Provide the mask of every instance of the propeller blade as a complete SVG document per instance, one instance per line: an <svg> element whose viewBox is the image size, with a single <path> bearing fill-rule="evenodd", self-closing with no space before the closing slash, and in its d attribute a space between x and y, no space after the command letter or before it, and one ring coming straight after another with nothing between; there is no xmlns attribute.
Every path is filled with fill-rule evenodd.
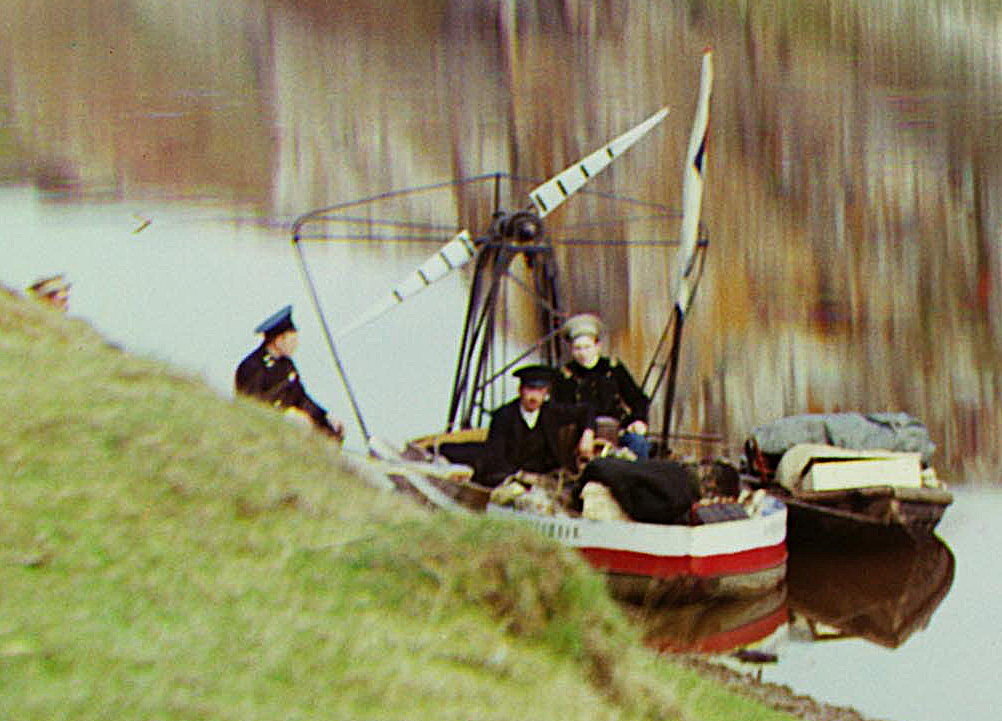
<svg viewBox="0 0 1002 721"><path fill-rule="evenodd" d="M588 181L629 148L668 115L666 106L638 125L531 191L530 197L541 218L561 204ZM390 294L375 304L347 327L341 330L338 337L343 337L369 323L450 272L465 265L476 255L477 249L468 231L464 229L392 290Z"/></svg>
<svg viewBox="0 0 1002 721"><path fill-rule="evenodd" d="M468 230L463 230L443 246L437 253L426 260L414 271L390 291L389 295L374 304L347 327L340 331L339 337L343 337L352 332L370 323L408 298L446 275L453 270L464 266L475 256L477 249Z"/></svg>
<svg viewBox="0 0 1002 721"><path fill-rule="evenodd" d="M540 217L544 217L558 207L592 178L604 169L617 157L627 150L668 115L668 108L664 107L637 126L616 138L603 147L567 168L549 180L530 191L529 195Z"/></svg>
<svg viewBox="0 0 1002 721"><path fill-rule="evenodd" d="M676 291L676 307L682 315L686 313L692 297L691 277L695 262L704 179L703 175L707 140L710 95L712 88L712 51L706 51L703 56L700 85L694 122L687 152L687 159L683 181L683 213L681 225L679 257L682 261Z"/></svg>

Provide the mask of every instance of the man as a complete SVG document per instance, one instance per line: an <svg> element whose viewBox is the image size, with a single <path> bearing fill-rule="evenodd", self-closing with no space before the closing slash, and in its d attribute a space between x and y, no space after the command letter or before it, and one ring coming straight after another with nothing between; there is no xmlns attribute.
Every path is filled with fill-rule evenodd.
<svg viewBox="0 0 1002 721"><path fill-rule="evenodd" d="M343 423L329 419L326 410L313 401L306 393L291 357L298 346L298 333L291 317L291 306L286 306L257 326L254 332L263 334L263 340L259 347L244 358L236 370L235 381L237 393L257 398L277 408L290 412L304 414L317 429L339 441L343 439Z"/></svg>
<svg viewBox="0 0 1002 721"><path fill-rule="evenodd" d="M520 380L517 398L500 407L493 414L489 429L484 456L478 464L474 481L493 488L510 475L520 471L541 474L553 472L567 465L566 440L576 441L576 452L584 459L590 459L594 444L594 419L589 406L556 404L549 402L549 394L556 377L556 370L547 366L533 365L520 368L513 374ZM567 435L568 429L574 433L573 438Z"/></svg>
<svg viewBox="0 0 1002 721"><path fill-rule="evenodd" d="M564 331L571 346L572 360L563 366L555 394L557 400L564 403L589 403L598 418L605 417L613 419L619 429L619 443L630 450L641 460L649 458L650 444L646 436L648 413L650 402L636 383L626 367L617 359L602 355L601 337L603 326L600 318L593 314L578 314L565 321Z"/></svg>
<svg viewBox="0 0 1002 721"><path fill-rule="evenodd" d="M58 274L40 279L27 288L28 293L37 300L57 310L64 312L68 311L69 293L72 284L67 282L62 274Z"/></svg>

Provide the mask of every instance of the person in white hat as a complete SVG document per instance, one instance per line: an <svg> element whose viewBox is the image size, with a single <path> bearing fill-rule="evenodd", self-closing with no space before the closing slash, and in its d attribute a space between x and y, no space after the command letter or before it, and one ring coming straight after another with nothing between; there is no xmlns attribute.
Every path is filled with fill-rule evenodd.
<svg viewBox="0 0 1002 721"><path fill-rule="evenodd" d="M285 306L256 327L255 332L264 335L261 344L241 361L235 373L235 387L239 394L256 398L279 409L306 416L318 430L339 441L343 440L344 426L340 421L330 419L326 410L318 404L307 394L291 357L298 346L298 333L291 316L292 306Z"/></svg>
<svg viewBox="0 0 1002 721"><path fill-rule="evenodd" d="M650 443L646 436L648 428L647 421L650 402L639 387L626 367L617 358L603 355L601 338L604 324L596 314L585 313L573 316L565 322L563 330L570 344L572 359L561 368L561 377L555 389L555 400L564 403L586 403L592 406L601 426L601 417L613 418L619 429L619 444L629 449L640 459L647 459L650 454Z"/></svg>

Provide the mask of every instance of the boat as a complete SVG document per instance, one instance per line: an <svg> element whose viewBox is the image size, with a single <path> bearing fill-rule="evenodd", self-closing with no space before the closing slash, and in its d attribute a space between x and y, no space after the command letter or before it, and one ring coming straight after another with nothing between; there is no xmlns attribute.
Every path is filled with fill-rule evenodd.
<svg viewBox="0 0 1002 721"><path fill-rule="evenodd" d="M528 192L529 209L510 213L499 204L504 190L517 191L522 180L500 173L389 193L314 211L298 218L293 227L293 243L337 368L369 450L369 461L391 486L432 507L463 513L478 513L529 526L579 551L592 566L605 572L614 595L653 604L684 599L747 597L771 592L783 583L786 559L786 508L779 500L758 498L754 504L720 503L716 518L708 507L677 523L647 523L634 520L588 518L558 506L552 513L506 506L473 479L472 461L483 447L489 411L504 394L503 383L510 370L530 356L554 367L560 354L559 336L566 314L560 311L553 229L547 229L551 213L573 196L593 204L580 214L587 222L575 224L575 232L602 232L636 223L645 231L675 223L679 214L659 204L583 189L584 185L660 123L669 113L664 107L633 128ZM453 271L472 264L473 271L445 430L398 446L379 440L366 426L324 316L303 243L308 227L319 226L311 237L347 236L362 217L367 228L413 228L414 222L382 221L369 204L410 203L418 192L473 192L487 182L493 210L487 232L478 236L463 228L405 279L337 334L338 339L353 333ZM711 52L704 53L696 118L686 157L680 240L656 241L662 245L678 245L681 260L670 320L650 362L644 383L649 398L662 388L665 415L659 448L666 450L681 327L699 279L706 242L699 235L698 211L701 199L712 69ZM534 310L519 315L533 319L538 332L527 351L505 354L508 344L501 330L509 324L509 297L521 292ZM609 219L610 209L627 205L632 216ZM484 201L470 200L469 207L486 207ZM576 238L568 243L589 243L589 238Z"/></svg>
<svg viewBox="0 0 1002 721"><path fill-rule="evenodd" d="M889 543L908 538L918 539L932 535L953 497L929 463L935 448L923 423L905 413L836 413L793 416L755 428L745 445L747 467L755 483L786 503L789 513L789 539L797 543L825 543L833 540L860 546Z"/></svg>
<svg viewBox="0 0 1002 721"><path fill-rule="evenodd" d="M787 577L788 600L794 627L800 635L814 641L828 641L850 638L860 638L889 649L897 648L916 632L927 627L933 614L950 590L954 577L955 559L948 546L934 535L915 538L903 538L898 541L862 549L833 544L798 549L791 557Z"/></svg>
<svg viewBox="0 0 1002 721"><path fill-rule="evenodd" d="M619 600L651 607L709 600L753 599L781 589L786 573L786 506L776 499L760 493L755 511L734 513L735 503L703 504L702 518L683 523L646 523L629 520L596 519L570 513L545 514L499 504L491 489L473 482L471 466L451 461L443 452L465 454L484 440L484 428L430 436L412 441L405 452L396 455L383 448L378 458L370 458L367 465L378 467L380 476L390 479L393 487L428 506L453 512L485 514L499 520L527 524L544 535L579 551L590 565L605 574L610 593ZM730 512L717 520L712 512L720 507Z"/></svg>

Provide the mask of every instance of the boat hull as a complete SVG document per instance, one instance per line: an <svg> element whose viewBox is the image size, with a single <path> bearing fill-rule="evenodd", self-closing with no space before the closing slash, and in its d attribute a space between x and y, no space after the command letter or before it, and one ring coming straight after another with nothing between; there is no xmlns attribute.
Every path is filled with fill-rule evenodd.
<svg viewBox="0 0 1002 721"><path fill-rule="evenodd" d="M463 466L418 460L376 461L398 490L402 490L433 507L460 512L480 513L528 524L541 533L565 545L576 548L590 565L606 574L611 593L619 599L653 606L702 600L753 598L769 593L783 584L786 572L787 509L784 502L766 495L761 512L749 518L694 525L642 523L633 521L587 519L579 517L542 515L489 503L491 489L472 483L468 474L459 473ZM472 439L446 434L410 443L411 448L426 448L448 442L467 442Z"/></svg>
<svg viewBox="0 0 1002 721"><path fill-rule="evenodd" d="M632 602L656 605L710 599L755 598L782 586L786 571L786 507L778 502L761 517L699 525L670 525L543 516L492 506L488 507L488 514L529 524L545 535L577 549L590 564L607 575L610 591L618 598Z"/></svg>
<svg viewBox="0 0 1002 721"><path fill-rule="evenodd" d="M779 497L788 507L789 520L788 531L790 541L798 543L823 543L836 542L848 545L868 545L892 543L931 536L945 511L952 501L951 493L941 489L901 489L889 486L876 486L844 491L791 494L785 493Z"/></svg>

